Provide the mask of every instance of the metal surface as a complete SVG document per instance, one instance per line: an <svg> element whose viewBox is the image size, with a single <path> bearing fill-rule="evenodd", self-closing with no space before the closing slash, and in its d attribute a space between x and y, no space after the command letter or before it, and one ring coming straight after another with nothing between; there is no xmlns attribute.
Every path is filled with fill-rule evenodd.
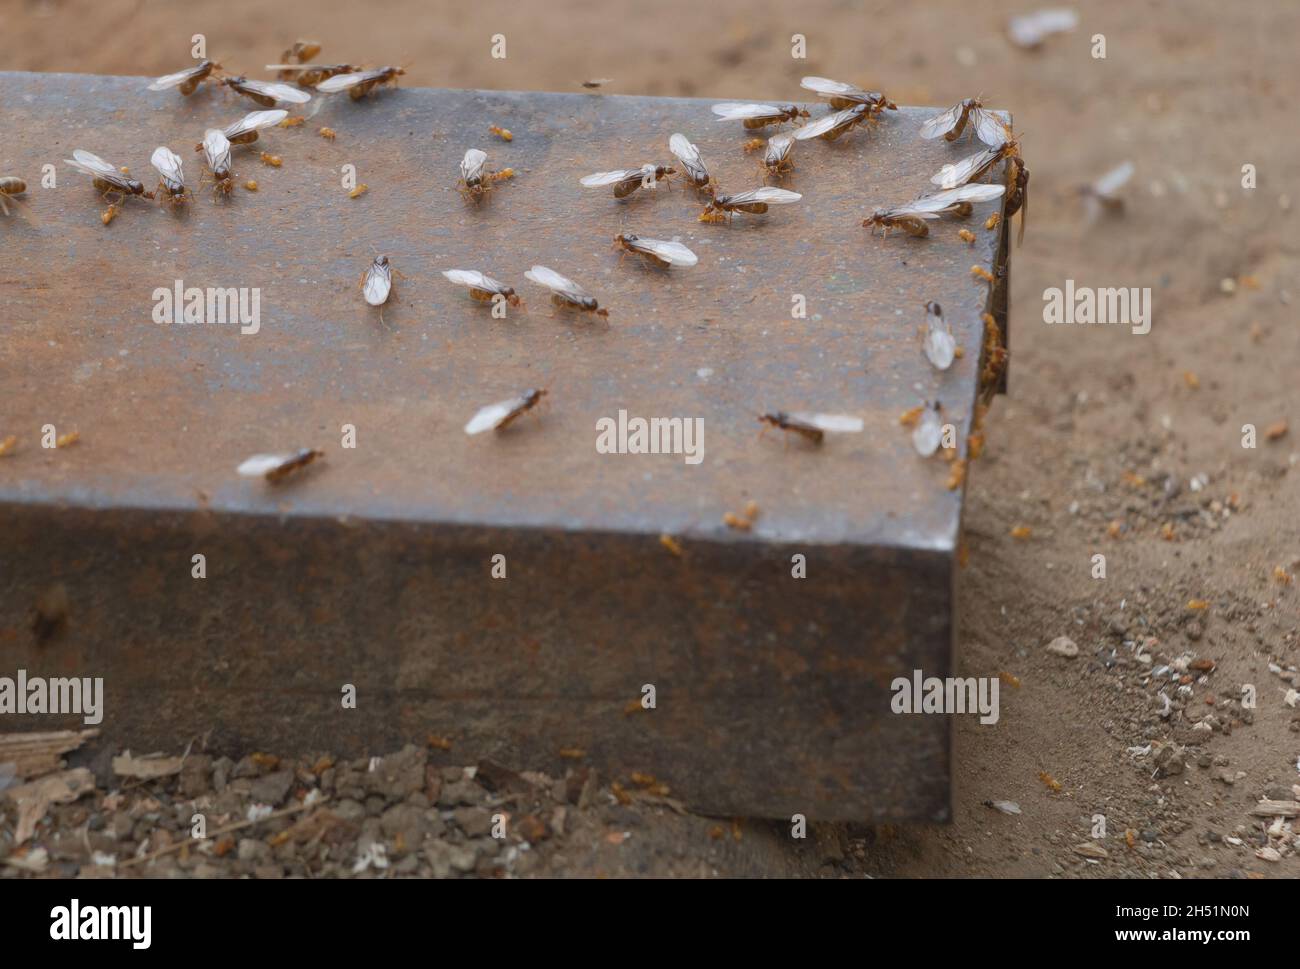
<svg viewBox="0 0 1300 969"><path fill-rule="evenodd" d="M762 183L740 124L715 123L704 100L398 89L361 102L331 99L302 128L273 130L235 155L236 183L255 178L260 189L215 201L204 190L181 212L132 201L105 227L96 190L60 161L85 147L153 185L147 158L158 143L181 153L192 186L202 167L191 145L252 107L218 91L152 93L140 78L0 74L7 97L3 171L28 179L30 202L5 222L3 394L0 435L19 434L19 451L0 460L0 505L8 537L0 556L0 640L11 665L35 672L106 676L105 736L174 747L197 732L269 749L377 749L430 732L456 738L456 752L560 769L559 748L579 748L604 772L651 771L694 807L715 813L822 818L943 818L948 814L949 728L944 718L892 716L888 681L917 667L939 676L951 669L953 564L963 493L946 489L949 465L916 457L898 415L936 396L965 441L979 377L980 313L1005 303L968 275L972 263L993 270L1005 227L986 232L987 205L965 222L935 222L929 240L873 236L859 224L872 208L915 196L942 165L973 149L918 139L925 108L889 112L875 132L796 146L790 187L804 200L726 225L698 224L699 198L686 186L637 192L627 204L577 183L589 171L671 160L666 141L677 130L695 142L725 192ZM703 417L705 459L597 453L596 422L623 409L634 417ZM184 286L261 288L261 331L242 336L234 325L153 323L154 289ZM830 436L820 449L758 433L757 413L779 407L861 415L866 433ZM546 293L522 277L537 262L573 277L610 309L609 323L550 315ZM480 269L515 287L530 306L499 321L440 276L446 268ZM460 428L478 407L535 386L551 391L543 406L502 434L468 438ZM233 475L250 453L320 446L326 460L279 488ZM618 257L611 240L620 231L686 242L699 265L663 272ZM919 344L926 300L940 301L965 353L946 374L933 371ZM470 146L517 174L475 207L456 192L457 164ZM377 249L400 271L382 324L355 287ZM29 628L33 602L58 582L70 593L67 628L40 644ZM721 517L753 499L762 511L750 533L726 529ZM41 425L82 434L71 448L41 449ZM625 715L645 683L657 687L657 710ZM370 191L352 200L339 182L346 163ZM343 683L359 686L358 710L338 708ZM794 553L808 556L808 579L790 578ZM491 556L506 555L508 579L491 579ZM58 167L57 188L39 188L44 163ZM193 554L207 556L208 578L190 578ZM356 425L356 449L339 447L343 424ZM807 298L807 319L791 319L793 294ZM680 559L658 543L661 532L680 538ZM284 158L278 170L257 161L262 148ZM510 144L488 135L489 123L512 130Z"/></svg>

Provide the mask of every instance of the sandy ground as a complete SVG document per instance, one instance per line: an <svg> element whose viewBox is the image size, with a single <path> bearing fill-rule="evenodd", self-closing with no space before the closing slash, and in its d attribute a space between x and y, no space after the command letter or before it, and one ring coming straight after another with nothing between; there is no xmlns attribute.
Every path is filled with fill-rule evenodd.
<svg viewBox="0 0 1300 969"><path fill-rule="evenodd" d="M821 828L795 848L772 826L683 817L642 791L626 806L601 782L581 801L581 782L527 778L448 797L443 786L461 781L453 756L433 750L418 791L377 792L330 784L358 830L390 835L403 821L382 822L408 796L455 845L429 850L408 869L421 872L821 874L1114 877L1297 877L1300 857L1251 810L1261 797L1293 798L1300 752L1300 710L1284 702L1296 668L1300 498L1295 428L1266 439L1265 428L1300 427L1295 386L1297 236L1288 193L1297 182L1294 45L1300 9L1290 4L1185 2L1088 2L1080 29L1029 53L1011 47L1001 30L1007 16L1032 5L1000 3L734 3L621 3L471 4L302 2L41 2L6 3L0 69L160 74L186 64L190 34L204 31L213 55L249 68L273 61L292 38L311 35L333 56L407 65L410 85L566 90L585 77L610 77L613 93L791 99L803 74L822 74L884 89L899 103L945 105L976 93L1014 112L1033 179L1029 233L1012 260L1011 392L993 407L986 451L971 471L966 523L969 563L960 576L959 662L965 675L1007 674L1000 723L986 728L967 718L957 725L955 823L885 829ZM1154 325L1146 336L1118 327L1044 325L1043 292L1072 278L1078 285L1150 287ZM550 828L527 864L458 847L484 819L453 814L508 796L512 783ZM111 817L147 798L170 805L185 795L175 777L128 790L124 803L57 809L57 822L115 830L122 857L139 849L131 826ZM1072 188L1127 158L1137 165L1125 214L1088 224ZM234 762L190 782L214 798L216 779L232 786L231 817L273 765L252 763L230 780ZM298 871L260 848L239 846L228 872ZM1073 849L1089 839L1096 815L1105 815L1107 857L1087 859ZM299 792L323 783L321 771L299 764ZM1078 645L1074 659L1044 651L1060 635ZM294 817L239 837L271 841ZM807 60L790 58L790 34L808 36ZM984 805L987 800L1014 800L1023 813L1009 816ZM507 59L489 58L494 33L507 34ZM1259 447L1241 447L1243 424L1259 428ZM1244 683L1257 688L1257 708L1237 704ZM1091 36L1105 34L1107 58L1091 57ZM1256 166L1257 188L1242 188L1244 164ZM1094 554L1106 555L1107 578L1092 577ZM1256 857L1271 844L1281 860Z"/></svg>

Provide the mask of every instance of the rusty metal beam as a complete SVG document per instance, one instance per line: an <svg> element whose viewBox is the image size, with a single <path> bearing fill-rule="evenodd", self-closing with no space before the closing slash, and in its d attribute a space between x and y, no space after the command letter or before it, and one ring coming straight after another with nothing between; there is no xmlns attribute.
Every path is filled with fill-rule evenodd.
<svg viewBox="0 0 1300 969"><path fill-rule="evenodd" d="M875 132L797 146L790 186L803 201L725 225L698 224L699 201L687 187L640 192L626 205L577 183L589 171L670 159L666 139L679 130L696 142L725 191L761 183L740 126L715 122L705 100L404 89L326 103L302 128L272 129L258 145L284 158L278 169L237 148L237 178L260 186L216 202L205 192L180 212L133 202L107 227L90 181L60 164L78 146L146 175L152 148L165 143L184 156L191 183L201 167L191 145L252 107L216 91L149 93L140 78L2 74L7 114L1 168L31 185L23 211L5 221L3 435L18 434L18 451L0 460L0 502L8 536L0 554L0 632L8 667L106 678L105 737L145 747L174 746L191 734L275 750L377 751L428 733L454 737L457 753L558 770L566 747L609 774L649 771L703 812L826 819L946 818L951 744L946 719L890 715L888 682L918 667L941 677L952 668L954 563L963 492L947 490L948 464L915 456L899 414L937 396L965 441L980 380L981 314L1006 302L968 274L972 264L1005 269L1005 235L972 218L973 246L945 219L927 240L871 236L859 223L874 205L910 199L942 164L971 150L917 139L925 109L891 111ZM260 288L261 331L242 336L235 326L154 324L153 292L178 280L188 286ZM623 409L635 417L703 417L705 457L597 454L596 422ZM867 430L812 446L758 435L757 412L775 407L860 414ZM534 262L573 276L610 309L609 325L549 317L545 294L522 278ZM540 414L502 434L468 438L460 429L477 407L534 386L551 390ZM618 231L682 240L700 256L697 267L663 273L618 257L609 244ZM446 268L479 268L516 287L531 306L498 321L439 275ZM320 446L323 463L280 488L233 474L249 453ZM457 163L472 145L517 173L478 207L456 192ZM920 352L924 301L940 301L966 353L938 375ZM376 248L402 272L381 323L355 289ZM69 593L66 624L38 638L31 623L35 602L59 585ZM753 499L762 511L750 533L725 528L721 518ZM40 448L42 425L82 435L72 448ZM657 710L627 714L645 683L656 686ZM346 163L370 191L352 200L339 182ZM341 687L358 686L358 710L340 710ZM39 188L43 164L58 165L58 187ZM793 554L807 555L808 579L791 578ZM340 448L342 424L357 427L357 448ZM793 293L807 298L807 319L791 319ZM493 555L506 555L508 578L490 577ZM207 579L190 577L196 553L206 555ZM514 132L508 144L487 134L491 122ZM681 558L659 543L661 533L678 537Z"/></svg>

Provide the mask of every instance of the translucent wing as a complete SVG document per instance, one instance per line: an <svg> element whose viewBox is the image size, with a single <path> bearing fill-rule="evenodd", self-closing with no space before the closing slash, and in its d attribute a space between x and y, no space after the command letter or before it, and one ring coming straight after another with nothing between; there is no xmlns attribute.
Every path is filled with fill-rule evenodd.
<svg viewBox="0 0 1300 969"><path fill-rule="evenodd" d="M950 165L946 165L930 179L932 183L947 188L953 188L963 185L1000 156L1000 148L986 148Z"/></svg>
<svg viewBox="0 0 1300 969"><path fill-rule="evenodd" d="M916 200L898 206L878 211L876 215L886 219L895 218L912 217L927 220L938 220L939 216L936 211L916 207Z"/></svg>
<svg viewBox="0 0 1300 969"><path fill-rule="evenodd" d="M364 71L337 75L326 79L317 84L315 88L319 93L333 93L345 90L359 84L364 78Z"/></svg>
<svg viewBox="0 0 1300 969"><path fill-rule="evenodd" d="M924 352L931 363L940 371L946 371L951 365L955 357L956 344L954 336L943 323L942 318L932 319L924 343Z"/></svg>
<svg viewBox="0 0 1300 969"><path fill-rule="evenodd" d="M704 182L708 180L708 173L697 148L683 135L677 132L671 136L669 144L670 150L683 164L693 181L698 182Z"/></svg>
<svg viewBox="0 0 1300 969"><path fill-rule="evenodd" d="M765 163L770 164L776 164L788 156L795 140L791 135L784 134L772 137L768 140L765 153Z"/></svg>
<svg viewBox="0 0 1300 969"><path fill-rule="evenodd" d="M956 342L950 328L944 319L940 305L932 300L926 304L927 320L927 330L924 340L923 349L926 356L936 369L944 371L950 367L956 355Z"/></svg>
<svg viewBox="0 0 1300 969"><path fill-rule="evenodd" d="M782 108L766 104L748 103L735 103L727 102L713 105L712 110L722 120L741 120L764 117L772 117L785 113Z"/></svg>
<svg viewBox="0 0 1300 969"><path fill-rule="evenodd" d="M183 186L184 178L181 158L165 146L158 146L151 157L151 163L166 182Z"/></svg>
<svg viewBox="0 0 1300 969"><path fill-rule="evenodd" d="M280 109L251 112L238 121L233 123L223 130L228 140L232 140L251 131L260 130L277 125L288 115L288 111Z"/></svg>
<svg viewBox="0 0 1300 969"><path fill-rule="evenodd" d="M638 169L629 169L600 172L583 177L580 181L583 186L590 187L598 187L613 184L634 178L641 178L646 174L644 168Z"/></svg>
<svg viewBox="0 0 1300 969"><path fill-rule="evenodd" d="M688 166L692 164L700 164L701 158L698 149L683 135L675 132L670 138L669 145L671 152Z"/></svg>
<svg viewBox="0 0 1300 969"><path fill-rule="evenodd" d="M991 147L999 147L1006 143L1011 137L1010 131L1002 119L992 112L983 108L973 108L970 113L969 119L975 130L977 137L985 144Z"/></svg>
<svg viewBox="0 0 1300 969"><path fill-rule="evenodd" d="M205 133L203 143L204 152L209 166L214 172L228 170L230 163L231 144L223 132L216 129L208 129Z"/></svg>
<svg viewBox="0 0 1300 969"><path fill-rule="evenodd" d="M80 149L75 149L73 153L73 159L65 160L68 164L85 173L97 177L120 178L121 174L116 167L94 154Z"/></svg>
<svg viewBox="0 0 1300 969"><path fill-rule="evenodd" d="M1011 18L1008 27L1011 38L1019 46L1029 48L1038 46L1051 33L1073 30L1079 22L1078 14L1072 8L1050 8Z"/></svg>
<svg viewBox="0 0 1300 969"><path fill-rule="evenodd" d="M391 288L391 272L386 265L381 265L377 259L367 272L363 287L363 297L368 304L374 306L383 305L388 299Z"/></svg>
<svg viewBox="0 0 1300 969"><path fill-rule="evenodd" d="M801 79L801 87L811 90L824 97L851 98L860 100L864 102L874 99L872 94L856 86L822 77L808 76Z"/></svg>
<svg viewBox="0 0 1300 969"><path fill-rule="evenodd" d="M456 270L443 271L443 275L454 283L468 287L490 291L496 291L500 290L500 284L478 271Z"/></svg>
<svg viewBox="0 0 1300 969"><path fill-rule="evenodd" d="M520 396L485 406L478 411L465 426L464 430L467 435L474 435L497 427L503 420L526 404L526 397Z"/></svg>
<svg viewBox="0 0 1300 969"><path fill-rule="evenodd" d="M525 277L550 289L554 292L582 296L588 295L578 284L545 266L535 265L524 273Z"/></svg>
<svg viewBox="0 0 1300 969"><path fill-rule="evenodd" d="M680 242L672 241L665 241L640 237L629 243L633 249L648 252L673 265L688 266L696 265L698 258L690 249Z"/></svg>
<svg viewBox="0 0 1300 969"><path fill-rule="evenodd" d="M479 149L468 149L460 165L461 176L467 183L481 176L487 158L486 153Z"/></svg>
<svg viewBox="0 0 1300 969"><path fill-rule="evenodd" d="M349 72L353 72L348 65L327 65L305 62L303 63L282 63L265 65L266 70L272 70L303 73L317 71L336 71L340 73L339 68L345 68Z"/></svg>
<svg viewBox="0 0 1300 969"><path fill-rule="evenodd" d="M859 105L823 117L814 122L805 125L794 131L793 138L800 140L806 140L820 136L843 124L860 118L865 115L865 105Z"/></svg>
<svg viewBox="0 0 1300 969"><path fill-rule="evenodd" d="M1091 187L1094 194L1104 197L1109 197L1113 195L1128 182L1134 171L1133 162L1125 161L1094 182Z"/></svg>
<svg viewBox="0 0 1300 969"><path fill-rule="evenodd" d="M315 89L322 93L335 93L383 76L385 72L381 70L373 70L335 75L318 83Z"/></svg>
<svg viewBox="0 0 1300 969"><path fill-rule="evenodd" d="M964 184L955 188L920 196L907 204L906 208L919 212L941 212L966 202L979 202L988 201L1002 196L1006 190L1004 185L996 184Z"/></svg>
<svg viewBox="0 0 1300 969"><path fill-rule="evenodd" d="M927 120L920 129L920 137L928 140L940 137L953 130L964 109L964 103L959 103L946 111Z"/></svg>
<svg viewBox="0 0 1300 969"><path fill-rule="evenodd" d="M1001 184L967 184L948 191L956 202L979 202L988 201L1002 196L1005 192L1005 186ZM935 193L941 195L945 193Z"/></svg>
<svg viewBox="0 0 1300 969"><path fill-rule="evenodd" d="M867 91L855 85L821 77L812 76L801 79L801 87L815 92L821 97L835 100L856 102L860 104L878 105L882 107L896 107L880 92Z"/></svg>
<svg viewBox="0 0 1300 969"><path fill-rule="evenodd" d="M929 457L937 451L942 440L942 422L938 411L934 407L926 406L912 434L913 447L922 457Z"/></svg>
<svg viewBox="0 0 1300 969"><path fill-rule="evenodd" d="M816 413L794 413L789 415L792 420L809 425L826 432L845 433L852 433L861 432L864 428L864 422L859 418L843 415L836 415Z"/></svg>
<svg viewBox="0 0 1300 969"><path fill-rule="evenodd" d="M148 90L155 91L164 90L178 86L197 74L207 69L207 65L200 65L160 77L148 86Z"/></svg>
<svg viewBox="0 0 1300 969"><path fill-rule="evenodd" d="M242 476L253 477L262 477L289 461L295 456L291 454L258 454L247 459L238 466L237 473Z"/></svg>
<svg viewBox="0 0 1300 969"><path fill-rule="evenodd" d="M244 79L239 85L257 93L272 98L279 102L300 104L308 102L311 98L310 94L288 84L277 82L270 82Z"/></svg>
<svg viewBox="0 0 1300 969"><path fill-rule="evenodd" d="M766 186L725 197L727 205L736 205L762 202L770 205L779 204L787 204L795 202L802 198L801 194L783 189Z"/></svg>

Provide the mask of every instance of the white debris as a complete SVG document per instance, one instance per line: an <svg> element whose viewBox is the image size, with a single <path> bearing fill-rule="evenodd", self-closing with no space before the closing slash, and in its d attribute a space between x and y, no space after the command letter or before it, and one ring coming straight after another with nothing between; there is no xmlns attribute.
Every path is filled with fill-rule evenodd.
<svg viewBox="0 0 1300 969"><path fill-rule="evenodd" d="M1007 815L1021 815L1022 811L1019 805L1015 801L995 800L984 801L986 806L993 808Z"/></svg>
<svg viewBox="0 0 1300 969"><path fill-rule="evenodd" d="M1066 658L1076 658L1079 653L1078 647L1072 640L1065 636L1059 636L1044 647L1047 652Z"/></svg>
<svg viewBox="0 0 1300 969"><path fill-rule="evenodd" d="M386 849L383 843L376 841L369 844L365 850L360 853L353 867L353 874L364 872L369 868L384 869L388 868L389 864L386 854Z"/></svg>
<svg viewBox="0 0 1300 969"><path fill-rule="evenodd" d="M1008 23L1008 30L1011 40L1018 46L1028 49L1034 48L1042 44L1047 37L1054 33L1072 31L1079 23L1079 15L1072 7L1040 9L1029 14L1011 17Z"/></svg>

